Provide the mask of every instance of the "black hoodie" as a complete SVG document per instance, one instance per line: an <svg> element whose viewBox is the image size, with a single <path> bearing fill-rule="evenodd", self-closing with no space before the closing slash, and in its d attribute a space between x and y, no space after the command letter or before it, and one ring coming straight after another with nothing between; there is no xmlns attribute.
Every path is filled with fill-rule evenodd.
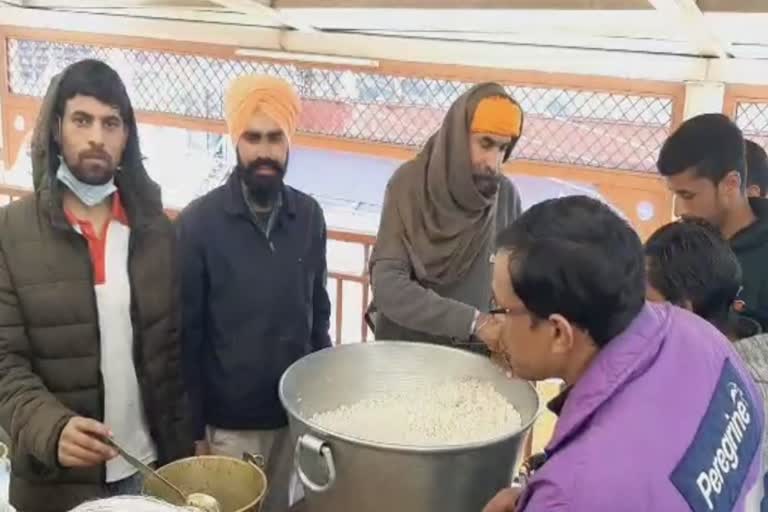
<svg viewBox="0 0 768 512"><path fill-rule="evenodd" d="M740 297L746 304L745 314L759 321L764 331L768 331L768 199L750 199L750 204L758 220L739 232L730 239L731 247L741 263L743 275L743 290Z"/></svg>

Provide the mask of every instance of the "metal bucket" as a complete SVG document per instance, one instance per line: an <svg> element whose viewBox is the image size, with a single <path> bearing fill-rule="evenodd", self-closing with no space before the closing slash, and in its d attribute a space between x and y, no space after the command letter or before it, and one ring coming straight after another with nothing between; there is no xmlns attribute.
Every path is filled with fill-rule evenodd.
<svg viewBox="0 0 768 512"><path fill-rule="evenodd" d="M192 457L176 461L160 468L158 473L188 495L192 493L201 493L215 498L222 512L256 512L267 489L267 479L261 468L263 464L259 457L244 453L244 460L222 456L204 456ZM173 502L173 497L168 495L168 489L154 479L147 479L142 493L163 500Z"/></svg>
<svg viewBox="0 0 768 512"><path fill-rule="evenodd" d="M308 512L392 512L457 512L480 511L499 490L509 485L525 436L539 413L539 398L534 388L527 382L509 378L487 358L452 348L409 342L381 342L340 346L312 354L292 365L283 376L280 385L280 397L288 413L292 437L295 443L295 465L305 490ZM522 428L503 437L482 443L457 446L422 448L380 444L329 431L308 422L314 414L350 404L382 391L402 391L421 383L454 379L475 378L489 382L518 409L523 421Z"/></svg>

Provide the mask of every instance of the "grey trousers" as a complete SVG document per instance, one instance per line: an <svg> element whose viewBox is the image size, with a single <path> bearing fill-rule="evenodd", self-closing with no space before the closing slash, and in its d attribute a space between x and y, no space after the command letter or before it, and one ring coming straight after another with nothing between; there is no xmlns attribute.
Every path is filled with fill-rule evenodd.
<svg viewBox="0 0 768 512"><path fill-rule="evenodd" d="M265 464L265 470L268 486L267 495L260 512L284 512L288 510L297 487L296 480L293 474L293 449L288 428L266 431L236 431L226 430L215 427L208 427L207 432L208 441L213 454L241 458L244 452L263 456Z"/></svg>

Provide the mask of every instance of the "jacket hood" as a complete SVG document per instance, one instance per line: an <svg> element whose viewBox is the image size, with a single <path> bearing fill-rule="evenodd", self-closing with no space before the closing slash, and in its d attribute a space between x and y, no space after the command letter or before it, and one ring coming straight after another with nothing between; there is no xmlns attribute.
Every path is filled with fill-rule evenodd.
<svg viewBox="0 0 768 512"><path fill-rule="evenodd" d="M54 136L57 123L56 102L62 78L66 75L70 68L68 67L52 79L43 100L33 133L31 144L31 155L33 175L33 183L35 192L50 198L52 219L54 223L67 223L61 206L60 185L55 176L60 162L60 151ZM123 154L119 170L115 176L115 183L121 195L121 199L132 224L140 224L155 216L163 214L162 200L160 188L149 176L143 164L143 158L140 151L137 124L134 115L133 118L124 120L129 131L128 139Z"/></svg>
<svg viewBox="0 0 768 512"><path fill-rule="evenodd" d="M735 252L745 251L760 246L768 247L768 199L758 198L750 198L750 205L758 220L732 237L730 241L732 247Z"/></svg>
<svg viewBox="0 0 768 512"><path fill-rule="evenodd" d="M662 347L663 341L670 328L673 306L666 304L656 304L646 303L642 309L626 330L602 348L582 378L570 387L562 408L562 413L547 450L554 451L568 442L572 435L580 429L605 402L612 398L616 391L645 371L652 365Z"/></svg>

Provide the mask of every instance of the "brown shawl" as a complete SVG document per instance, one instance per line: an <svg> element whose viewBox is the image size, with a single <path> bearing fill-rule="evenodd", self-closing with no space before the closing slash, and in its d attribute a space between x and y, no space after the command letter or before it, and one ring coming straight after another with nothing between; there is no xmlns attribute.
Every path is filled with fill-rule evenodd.
<svg viewBox="0 0 768 512"><path fill-rule="evenodd" d="M514 101L499 84L487 83L475 86L459 98L450 108L439 131L431 137L419 154L398 169L387 186L377 241L371 257L371 265L382 259L409 260L417 280L426 285L444 285L458 281L467 273L477 257L492 241L495 231L496 197L484 197L473 182L469 144L470 127L477 105L487 97L502 96Z"/></svg>

